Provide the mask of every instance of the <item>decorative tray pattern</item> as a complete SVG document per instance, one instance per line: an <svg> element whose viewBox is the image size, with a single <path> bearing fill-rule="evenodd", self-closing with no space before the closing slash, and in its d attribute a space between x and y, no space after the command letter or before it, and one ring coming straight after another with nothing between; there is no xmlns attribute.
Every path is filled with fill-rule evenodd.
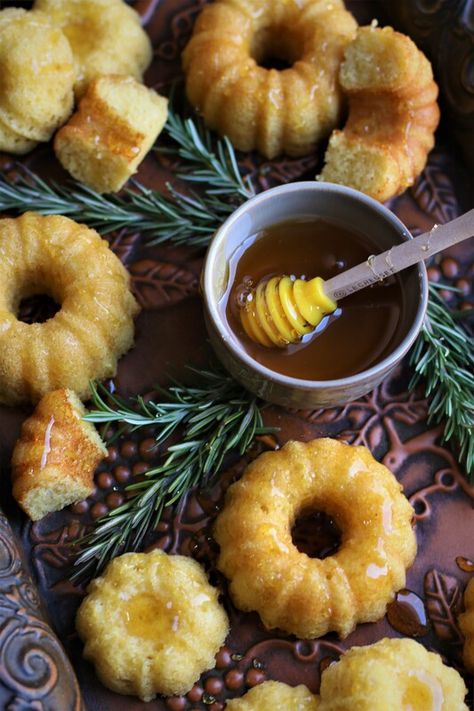
<svg viewBox="0 0 474 711"><path fill-rule="evenodd" d="M68 658L74 667L85 706L91 709L224 710L226 701L267 678L294 684L303 683L317 692L321 670L345 649L389 636L413 636L462 672L462 641L457 622L464 586L474 571L474 494L450 449L440 445L440 429L427 423L427 406L420 391L408 390L409 370L406 362L369 396L338 409L290 412L271 406L265 413L266 423L279 426L278 435L262 438L245 458L229 462L214 489L191 493L173 516L168 512L147 544L194 557L207 568L212 582L221 586L232 629L217 658L216 668L204 674L187 695L145 703L107 691L98 681L91 666L81 659L81 645L74 631L74 614L84 593L67 580L73 553L72 545L92 521L123 502L125 485L148 468L158 453L151 450L152 435L123 434L96 472L96 492L89 499L32 525L19 511L10 496L8 471L11 452L27 410L0 409L0 453L4 477L2 502L8 518L0 517L0 706L11 711L54 709L65 711L81 708L80 694ZM344 642L331 634L316 640L305 641L264 629L257 615L238 612L228 599L224 578L215 570L216 547L211 528L228 484L241 474L249 459L290 439L306 440L326 435L365 446L397 475L415 509L419 554L408 573L407 589L399 593L383 621L359 626ZM121 360L115 386L122 395L149 392L155 383L164 384L170 374L185 379L185 365L205 366L210 359L198 288L203 251L171 246L144 247L140 234L118 233L109 236L110 245L130 271L133 289L143 309L137 321L136 347ZM474 191L459 149L472 150L462 129L469 117L472 138L473 95L462 103L457 145L443 122L436 147L421 178L390 206L414 233L429 229L435 222L446 222L474 205ZM135 3L152 38L156 54L146 82L164 92L180 74L180 55L204 0L141 0ZM450 41L449 20L428 10L449 3L419 3L402 2L393 21L403 22L416 41L420 26L426 51ZM474 255L464 243L429 265L430 278L459 286L461 306L473 306ZM241 156L260 188L300 178L312 179L319 166L319 155L299 160L262 161L254 156ZM162 189L166 180L172 180L178 166L167 156L149 156L137 178L150 187ZM453 86L460 56L470 61L464 42L469 35L472 49L473 27L458 28L448 66L440 80L445 89ZM348 2L348 7L362 24L376 17L384 24L392 2ZM36 172L62 177L48 147L36 150L26 161ZM450 3L453 17L468 18L470 3L464 3L466 15L459 10L461 3ZM39 592L33 587L21 556L25 554ZM47 619L67 651L66 656L46 623ZM2 159L3 171L15 170L12 160ZM17 548L10 524L21 542ZM473 90L466 78L465 94ZM451 95L447 90L445 103L450 105Z"/></svg>

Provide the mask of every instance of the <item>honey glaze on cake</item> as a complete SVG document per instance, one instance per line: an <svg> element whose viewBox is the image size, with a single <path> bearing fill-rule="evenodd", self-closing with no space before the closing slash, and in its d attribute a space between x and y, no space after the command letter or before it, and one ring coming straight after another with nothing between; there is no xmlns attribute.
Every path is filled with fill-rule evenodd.
<svg viewBox="0 0 474 711"><path fill-rule="evenodd" d="M344 299L333 314L324 318L314 333L304 337L300 343L282 349L266 348L251 341L244 331L240 321L240 308L250 289L264 279L282 274L310 278L317 276L328 279L352 267L384 249L372 242L363 234L323 220L302 217L295 220L280 223L249 237L230 259L229 286L222 300L222 307L230 327L250 356L271 370L293 377L311 380L327 380L347 377L370 368L388 356L404 335L406 316L404 296L399 277L395 275L381 283L360 291Z"/></svg>

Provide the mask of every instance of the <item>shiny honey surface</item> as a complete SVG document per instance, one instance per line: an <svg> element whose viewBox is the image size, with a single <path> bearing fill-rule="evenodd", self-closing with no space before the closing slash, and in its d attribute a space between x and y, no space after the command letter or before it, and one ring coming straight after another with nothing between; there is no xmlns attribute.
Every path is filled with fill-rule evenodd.
<svg viewBox="0 0 474 711"><path fill-rule="evenodd" d="M366 370L386 357L403 337L405 316L404 299L400 279L396 276L343 299L335 313L324 318L314 333L304 337L300 343L283 348L266 348L251 341L242 328L239 312L249 290L265 278L285 274L309 279L317 275L327 279L364 261L370 255L381 251L381 247L373 243L364 234L331 223L313 218L300 218L270 227L248 238L242 246L231 258L229 284L222 301L222 306L229 325L251 357L270 369L292 377L311 380L328 380L346 377Z"/></svg>

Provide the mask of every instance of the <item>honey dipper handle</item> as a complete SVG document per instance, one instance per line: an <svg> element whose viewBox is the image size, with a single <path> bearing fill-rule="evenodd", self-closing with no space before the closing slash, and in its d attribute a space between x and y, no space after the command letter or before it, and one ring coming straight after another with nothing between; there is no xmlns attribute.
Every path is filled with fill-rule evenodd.
<svg viewBox="0 0 474 711"><path fill-rule="evenodd" d="M423 261L433 255L474 235L474 208L466 213L446 224L434 226L430 231L396 246L378 255L369 257L366 261L324 282L324 292L330 298L337 301L355 292L419 262Z"/></svg>

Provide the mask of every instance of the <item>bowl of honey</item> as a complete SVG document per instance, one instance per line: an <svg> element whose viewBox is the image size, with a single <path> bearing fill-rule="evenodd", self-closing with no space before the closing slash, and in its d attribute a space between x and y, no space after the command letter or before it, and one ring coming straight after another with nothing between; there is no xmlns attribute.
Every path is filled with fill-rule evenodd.
<svg viewBox="0 0 474 711"><path fill-rule="evenodd" d="M411 347L423 323L428 299L428 280L424 264L420 263L341 300L334 312L324 317L317 327L298 341L283 348L267 347L252 340L242 325L241 312L246 300L259 283L274 276L287 275L294 279L330 278L411 237L407 228L389 209L360 192L338 185L320 182L297 182L270 189L249 200L234 212L217 231L208 249L202 279L206 323L212 345L218 357L235 379L264 400L287 407L304 408L337 406L363 396L379 384L397 365Z"/></svg>

